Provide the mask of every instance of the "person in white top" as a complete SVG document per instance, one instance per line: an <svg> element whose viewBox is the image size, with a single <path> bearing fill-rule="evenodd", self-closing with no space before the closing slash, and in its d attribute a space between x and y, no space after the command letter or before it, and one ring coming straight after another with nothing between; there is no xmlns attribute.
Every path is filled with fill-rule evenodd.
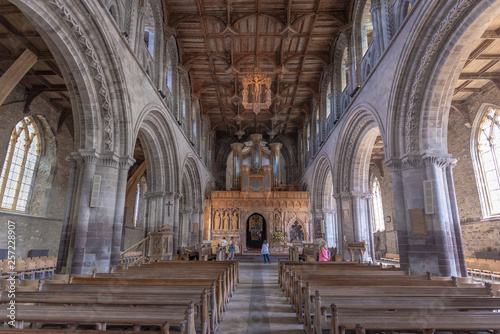
<svg viewBox="0 0 500 334"><path fill-rule="evenodd" d="M269 243L268 245L267 240L264 240L264 242L262 246L261 253L262 253L264 258L264 262L266 263L266 258L267 260L267 262L270 263L269 254Z"/></svg>
<svg viewBox="0 0 500 334"><path fill-rule="evenodd" d="M221 247L223 247L227 246L228 242L227 244L227 239L226 241L224 236L220 244Z"/></svg>

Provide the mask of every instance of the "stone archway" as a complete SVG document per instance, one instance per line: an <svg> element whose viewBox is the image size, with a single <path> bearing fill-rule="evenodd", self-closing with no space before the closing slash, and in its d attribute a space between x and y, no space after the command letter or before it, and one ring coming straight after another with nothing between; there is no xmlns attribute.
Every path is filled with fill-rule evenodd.
<svg viewBox="0 0 500 334"><path fill-rule="evenodd" d="M247 249L252 250L260 250L262 247L263 241L267 239L267 227L266 220L261 214L257 213L252 213L248 218L246 222L246 245Z"/></svg>

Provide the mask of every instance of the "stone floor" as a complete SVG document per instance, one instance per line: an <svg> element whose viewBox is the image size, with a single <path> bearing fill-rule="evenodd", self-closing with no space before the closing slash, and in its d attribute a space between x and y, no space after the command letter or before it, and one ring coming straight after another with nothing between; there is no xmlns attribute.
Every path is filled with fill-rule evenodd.
<svg viewBox="0 0 500 334"><path fill-rule="evenodd" d="M240 263L240 282L234 294L229 303L223 319L219 326L217 333L222 334L232 334L236 333L259 334L275 333L290 334L304 334L302 325L297 322L295 315L286 299L277 282L278 267L276 262L270 264L258 263Z"/></svg>

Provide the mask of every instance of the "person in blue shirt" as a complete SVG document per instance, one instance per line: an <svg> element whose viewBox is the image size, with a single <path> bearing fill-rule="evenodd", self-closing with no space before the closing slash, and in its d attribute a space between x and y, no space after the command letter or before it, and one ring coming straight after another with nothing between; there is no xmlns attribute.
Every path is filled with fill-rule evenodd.
<svg viewBox="0 0 500 334"><path fill-rule="evenodd" d="M262 253L264 258L264 262L266 263L266 258L268 263L270 263L269 252L269 243L268 245L267 240L264 240L264 242L262 246L261 253Z"/></svg>

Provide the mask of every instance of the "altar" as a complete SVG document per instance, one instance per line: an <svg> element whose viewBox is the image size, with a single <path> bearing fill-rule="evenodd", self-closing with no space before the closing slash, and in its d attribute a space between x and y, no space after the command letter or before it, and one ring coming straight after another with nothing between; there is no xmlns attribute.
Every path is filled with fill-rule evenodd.
<svg viewBox="0 0 500 334"><path fill-rule="evenodd" d="M282 252L286 252L286 244L292 242L312 242L312 236L309 215L309 192L299 191L283 191L283 186L280 181L279 169L279 151L282 144L278 143L263 143L261 134L253 134L251 142L231 144L234 158L232 187L230 191L212 191L210 199L204 209L210 212L204 216L204 230L208 232L204 237L214 241L220 241L224 236L227 241L232 239L241 246L242 252L257 251L261 249L263 241L267 240L270 245L276 244L277 237L281 236L280 248Z"/></svg>

